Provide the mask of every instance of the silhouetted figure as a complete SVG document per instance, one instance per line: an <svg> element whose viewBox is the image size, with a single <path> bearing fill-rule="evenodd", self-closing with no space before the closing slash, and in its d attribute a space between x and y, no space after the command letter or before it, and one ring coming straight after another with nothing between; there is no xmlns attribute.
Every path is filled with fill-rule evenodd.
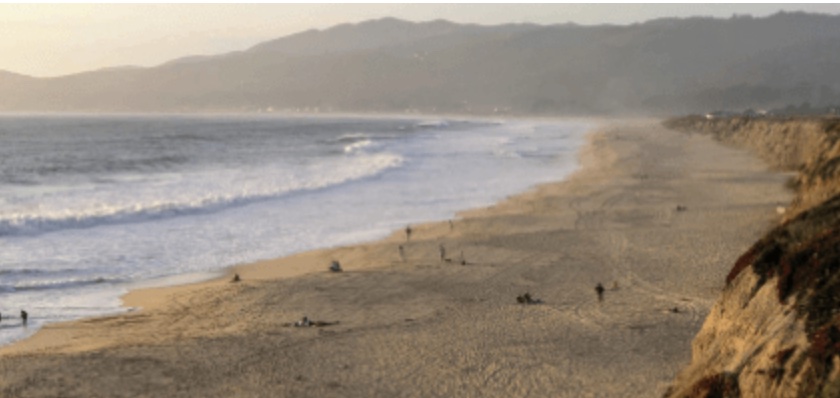
<svg viewBox="0 0 840 398"><path fill-rule="evenodd" d="M602 302L603 300L603 296L605 289L601 283L598 283L596 287L595 288L596 294L597 292L599 302Z"/></svg>
<svg viewBox="0 0 840 398"><path fill-rule="evenodd" d="M237 283L241 281L241 279L238 273L236 273L232 279L231 282L233 283Z"/></svg>
<svg viewBox="0 0 840 398"><path fill-rule="evenodd" d="M21 314L22 324L25 328L26 327L28 323L28 314L25 310L21 310Z"/></svg>
<svg viewBox="0 0 840 398"><path fill-rule="evenodd" d="M330 271L333 272L342 272L342 270L341 266L339 262L334 260L329 268Z"/></svg>
<svg viewBox="0 0 840 398"><path fill-rule="evenodd" d="M525 293L523 296L523 302L527 304L529 304L533 303L533 299L531 298L530 293Z"/></svg>
<svg viewBox="0 0 840 398"><path fill-rule="evenodd" d="M304 316L301 320L297 321L293 324L285 324L285 326L304 327L321 327L335 325L339 323L338 321L333 322L319 321L311 321L308 317Z"/></svg>
<svg viewBox="0 0 840 398"><path fill-rule="evenodd" d="M440 261L443 262L445 259L445 249L443 245L441 243L439 246Z"/></svg>
<svg viewBox="0 0 840 398"><path fill-rule="evenodd" d="M2 313L0 313L0 322L2 322Z"/></svg>
<svg viewBox="0 0 840 398"><path fill-rule="evenodd" d="M401 245L399 245L399 255L402 262L405 262L406 260L404 251L404 247Z"/></svg>
<svg viewBox="0 0 840 398"><path fill-rule="evenodd" d="M406 242L408 242L409 241L411 236L412 230L410 226L411 225L408 225L405 230L406 238Z"/></svg>
<svg viewBox="0 0 840 398"><path fill-rule="evenodd" d="M543 301L540 299L535 299L531 297L530 293L525 293L524 295L518 296L517 297L517 302L521 304L541 304Z"/></svg>

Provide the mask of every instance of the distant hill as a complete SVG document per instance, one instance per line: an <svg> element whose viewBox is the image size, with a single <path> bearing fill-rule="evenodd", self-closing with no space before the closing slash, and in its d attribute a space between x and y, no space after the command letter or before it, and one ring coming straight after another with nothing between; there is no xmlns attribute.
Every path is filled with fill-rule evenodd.
<svg viewBox="0 0 840 398"><path fill-rule="evenodd" d="M87 111L183 112L283 110L378 112L561 114L664 113L705 111L724 108L776 108L807 101L816 106L840 102L840 79L835 78L840 62L840 17L815 14L781 13L768 17L663 19L627 26L532 25L528 24L491 26L457 24L445 21L414 23L390 18L337 26L324 30L311 30L262 43L246 50L217 56L184 57L153 68L108 69L54 78L32 78L0 72L0 111Z"/></svg>

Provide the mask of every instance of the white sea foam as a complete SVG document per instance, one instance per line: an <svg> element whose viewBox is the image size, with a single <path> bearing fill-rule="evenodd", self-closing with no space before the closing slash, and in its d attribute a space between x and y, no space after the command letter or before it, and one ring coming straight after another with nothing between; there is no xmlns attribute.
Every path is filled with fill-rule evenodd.
<svg viewBox="0 0 840 398"><path fill-rule="evenodd" d="M428 121L423 121L416 124L417 127L424 128L444 128L449 126L449 122L445 120L430 120Z"/></svg>
<svg viewBox="0 0 840 398"><path fill-rule="evenodd" d="M315 248L356 243L380 237L409 223L450 218L459 210L487 205L539 183L561 179L576 167L575 154L587 125L563 123L546 124L518 123L509 124L451 123L431 128L400 130L399 125L418 125L417 121L394 123L393 131L380 129L376 133L350 132L299 140L299 145L322 145L318 156L297 156L297 146L281 157L265 156L266 161L142 174L123 173L106 176L109 181L67 185L1 187L5 201L0 206L0 310L4 315L0 344L22 337L44 323L121 311L119 297L130 287L146 281L179 281L179 275L207 275L233 264L286 255ZM28 332L14 326L5 316L25 308L31 315Z"/></svg>
<svg viewBox="0 0 840 398"><path fill-rule="evenodd" d="M344 147L344 153L357 153L366 149L370 148L374 145L373 141L369 140L361 140L348 145Z"/></svg>
<svg viewBox="0 0 840 398"><path fill-rule="evenodd" d="M401 164L402 160L399 156L388 154L377 154L372 156L347 158L304 167L284 167L280 165L270 165L258 170L217 171L180 177L171 181L162 181L128 188L124 185L107 189L84 190L73 193L63 192L59 195L45 195L48 201L33 208L27 208L8 214L0 214L0 236L34 234L66 229L88 228L103 225L150 221L174 217L214 212L234 207L341 184L372 176ZM356 146L360 148L370 146L369 141L361 141L368 144ZM275 174L278 169L284 172Z"/></svg>

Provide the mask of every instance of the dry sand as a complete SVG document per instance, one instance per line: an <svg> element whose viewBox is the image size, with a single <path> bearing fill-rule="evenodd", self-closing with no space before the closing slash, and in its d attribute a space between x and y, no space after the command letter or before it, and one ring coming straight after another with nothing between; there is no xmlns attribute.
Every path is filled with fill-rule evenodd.
<svg viewBox="0 0 840 398"><path fill-rule="evenodd" d="M145 308L124 315L51 325L27 340L0 350L0 397L136 397L432 397L543 397L660 396L679 368L688 362L691 342L721 288L730 264L776 219L775 207L788 203L791 195L783 190L784 174L768 172L765 166L747 153L721 146L706 138L667 131L654 121L613 122L590 135L590 144L580 153L584 167L566 182L545 185L489 208L464 212L451 229L447 222L416 226L408 244L402 231L372 244L317 251L240 267L241 284L223 280L178 287L137 291L126 296L126 304ZM284 326L303 317L341 323L323 328L296 328ZM544 304L517 305L516 296L529 292ZM331 259L341 260L345 273L326 273ZM604 302L599 304L593 287L601 281L607 289ZM444 244L452 262L439 261L438 244ZM403 243L408 261L400 261L398 247ZM458 264L462 251L468 265Z"/></svg>

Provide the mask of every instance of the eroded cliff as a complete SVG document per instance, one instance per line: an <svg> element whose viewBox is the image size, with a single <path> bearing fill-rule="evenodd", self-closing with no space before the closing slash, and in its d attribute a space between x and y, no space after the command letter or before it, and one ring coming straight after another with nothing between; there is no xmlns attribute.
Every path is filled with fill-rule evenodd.
<svg viewBox="0 0 840 398"><path fill-rule="evenodd" d="M724 290L692 344L692 361L677 377L667 396L676 397L840 397L840 253L840 119L806 118L769 119L731 118L706 120L697 116L666 121L666 126L680 131L710 134L722 142L753 150L770 164L781 169L798 171L790 184L797 194L783 220L737 260L727 278Z"/></svg>
<svg viewBox="0 0 840 398"><path fill-rule="evenodd" d="M680 131L708 134L727 144L752 150L770 165L781 170L798 171L791 183L797 194L789 210L789 217L819 204L840 193L840 118L759 118L739 117L711 119L696 116L667 120L665 126Z"/></svg>

